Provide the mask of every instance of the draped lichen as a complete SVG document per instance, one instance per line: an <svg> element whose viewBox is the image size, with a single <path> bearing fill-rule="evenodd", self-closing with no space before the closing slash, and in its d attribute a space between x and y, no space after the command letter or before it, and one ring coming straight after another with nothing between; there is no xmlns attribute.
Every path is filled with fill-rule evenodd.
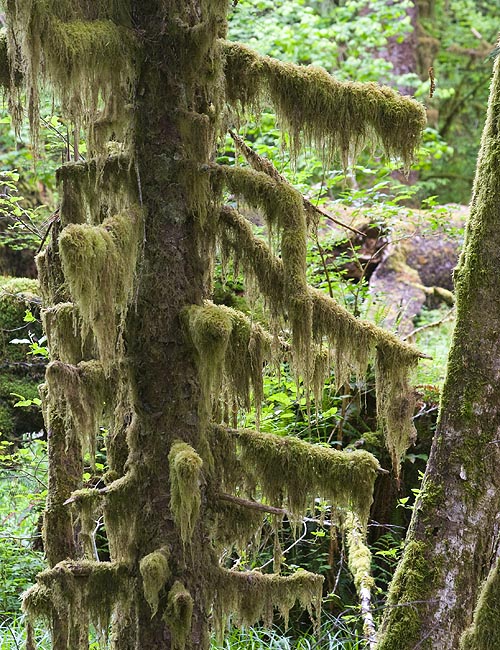
<svg viewBox="0 0 500 650"><path fill-rule="evenodd" d="M256 571L237 572L220 568L217 582L217 591L214 609L214 624L217 637L222 639L228 616L232 615L238 625L252 625L261 620L268 626L272 624L275 607L284 619L287 627L289 612L297 601L303 609L308 611L318 630L321 607L323 576L303 571L299 571L289 576L266 574Z"/></svg>
<svg viewBox="0 0 500 650"><path fill-rule="evenodd" d="M171 573L169 564L170 552L168 547L163 547L145 556L140 560L139 569L142 577L143 585L144 595L151 609L151 616L155 616L158 610L160 592L164 588Z"/></svg>
<svg viewBox="0 0 500 650"><path fill-rule="evenodd" d="M315 144L329 155L339 150L346 165L349 156L355 155L367 142L380 143L388 156L399 156L405 165L409 166L426 120L424 107L410 97L403 97L390 88L371 83L340 82L323 69L313 66L300 66L290 63L283 63L269 57L262 57L243 44L225 42L226 64L225 70L227 99L234 105L253 108L261 103L263 99L270 99L276 109L278 118L290 134L292 152L297 154L303 142Z"/></svg>
<svg viewBox="0 0 500 650"><path fill-rule="evenodd" d="M164 620L166 621L172 636L172 650L184 650L188 636L191 630L194 602L192 596L180 581L175 581L168 594L167 605L164 615Z"/></svg>
<svg viewBox="0 0 500 650"><path fill-rule="evenodd" d="M95 336L101 360L108 367L116 356L122 328L127 309L133 290L136 264L140 243L142 216L140 209L132 209L112 217L107 217L99 227L86 224L69 224L62 232L59 239L60 252L63 270L72 296L78 307L82 326L82 338L91 330Z"/></svg>
<svg viewBox="0 0 500 650"><path fill-rule="evenodd" d="M500 560L497 559L496 565L492 568L488 577L481 590L477 603L472 624L466 631L462 637L460 643L460 650L495 650L500 647L500 630L499 613L500 591Z"/></svg>
<svg viewBox="0 0 500 650"><path fill-rule="evenodd" d="M180 531L181 537L184 543L189 540L198 517L201 503L201 486L203 461L197 452L187 443L177 440L172 446L169 456L171 497L171 507L174 520Z"/></svg>

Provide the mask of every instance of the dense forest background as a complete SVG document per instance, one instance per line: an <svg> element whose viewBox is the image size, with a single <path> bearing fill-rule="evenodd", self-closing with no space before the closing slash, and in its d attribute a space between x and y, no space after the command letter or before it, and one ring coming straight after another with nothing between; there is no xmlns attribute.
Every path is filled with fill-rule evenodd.
<svg viewBox="0 0 500 650"><path fill-rule="evenodd" d="M272 110L266 107L255 121L241 119L238 130L219 143L218 163L241 165L249 151L271 161L277 170L317 208L318 224L308 248L308 282L339 300L354 316L368 319L413 343L427 356L414 373L417 401L414 419L418 437L405 456L400 477L387 470L377 480L369 527L373 577L372 608L376 620L382 611L388 586L398 559L428 456L435 424L454 319L452 271L460 253L486 106L498 28L498 3L467 0L441 0L414 3L409 0L321 0L238 0L231 10L229 38L252 46L260 54L295 63L320 65L339 79L383 83L417 98L426 106L428 123L416 161L408 174L375 151L361 154L355 161L328 160L310 146L295 155ZM40 321L41 300L33 258L46 244L60 204L56 169L65 161L86 159L87 145L82 132L61 116L49 93L42 97L38 155L33 154L27 118L19 134L15 132L5 99L0 115L0 433L0 649L20 648L25 641L20 596L45 566L40 519L47 492L47 451L37 387L42 381L48 353ZM225 643L227 648L368 648L356 588L346 557L346 539L327 505L317 501L298 531L286 524L281 532L277 552L271 517L250 546L228 553L227 566L266 570L280 552L283 565L291 571L298 566L325 576L323 613L319 635L313 636L308 617L293 611L286 631L278 619L272 631L254 627L231 629ZM314 409L286 362L278 374L264 376L264 397L260 419L261 431L294 437L338 449L366 449L389 471L392 464L378 428L374 374L346 381L340 388L332 374ZM264 318L262 304L244 284L237 268L228 269L217 259L214 301ZM87 487L101 487L107 469L106 430L102 428L95 465L88 456L84 477ZM97 559L107 559L107 543L100 519L91 533ZM265 228L259 212L240 206L260 234ZM232 414L239 426L254 426L256 412ZM37 630L40 647L49 647L47 633ZM104 643L96 634L91 647ZM5 36L0 36L0 48L5 48Z"/></svg>

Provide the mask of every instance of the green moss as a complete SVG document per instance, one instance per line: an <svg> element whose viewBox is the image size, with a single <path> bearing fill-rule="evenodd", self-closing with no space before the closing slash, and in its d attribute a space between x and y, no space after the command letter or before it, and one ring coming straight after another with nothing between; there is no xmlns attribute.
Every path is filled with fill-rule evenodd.
<svg viewBox="0 0 500 650"><path fill-rule="evenodd" d="M463 635L460 642L460 650L495 650L500 647L500 626L499 613L500 591L500 561L497 560L495 567L491 570L489 575L481 590L474 614L473 622Z"/></svg>
<svg viewBox="0 0 500 650"><path fill-rule="evenodd" d="M184 650L186 643L191 631L193 608L194 603L191 595L180 581L176 581L169 592L167 600L167 607L163 617L169 627L172 637L172 650Z"/></svg>
<svg viewBox="0 0 500 650"><path fill-rule="evenodd" d="M222 486L228 490L235 489L232 480L239 481L243 478L250 493L255 486L259 486L265 498L274 506L280 507L285 497L288 510L296 517L304 515L308 507L314 503L314 499L320 495L338 507L350 509L357 513L364 527L367 522L372 500L373 487L379 466L377 459L366 451L342 452L318 445L314 445L295 438L255 432L248 430L228 430L215 425L211 430L211 435L216 442L211 444L215 451L214 458L218 456L215 446L224 447L228 452L223 467L227 466L230 473L222 475ZM220 442L228 436L236 439L236 449L231 450L231 444Z"/></svg>
<svg viewBox="0 0 500 650"><path fill-rule="evenodd" d="M95 550L92 535L96 526L96 522L102 512L102 503L103 497L98 489L87 488L73 492L70 497L73 507L77 510L80 527L80 535L82 539L87 557L90 559L95 559Z"/></svg>
<svg viewBox="0 0 500 650"><path fill-rule="evenodd" d="M62 302L41 311L41 315L44 331L47 337L47 342L52 359L57 359L65 363L75 365L85 358L91 358L92 342L90 336L84 341L82 338L78 315L73 303Z"/></svg>
<svg viewBox="0 0 500 650"><path fill-rule="evenodd" d="M261 209L267 221L270 232L277 232L280 236L280 250L283 263L284 281L282 285L267 286L272 304L279 303L283 288L286 308L290 322L292 334L292 346L297 373L303 373L307 387L311 373L309 352L312 334L312 304L306 280L306 260L307 246L306 237L307 225L302 196L290 185L265 173L235 166L218 167L218 173L222 175L230 191L242 198L252 207ZM252 251L246 250L246 256L252 255Z"/></svg>
<svg viewBox="0 0 500 650"><path fill-rule="evenodd" d="M371 589L376 585L371 574L371 565L372 555L370 550L366 543L366 530L353 513L348 513L345 517L343 527L345 531L348 551L348 566L353 576L355 586L359 594L362 589Z"/></svg>
<svg viewBox="0 0 500 650"><path fill-rule="evenodd" d="M223 379L227 380L227 387L233 397L245 408L250 408L250 389L253 388L254 398L258 417L263 396L262 375L263 361L270 356L271 336L264 331L260 325L252 323L248 317L234 309L206 301L203 306L193 305L184 311L184 320L189 337L195 349L203 392L204 412L203 416L206 421L219 399Z"/></svg>
<svg viewBox="0 0 500 650"><path fill-rule="evenodd" d="M69 365L58 361L53 361L47 366L46 379L49 390L49 404L51 408L47 409L47 424L50 428L50 411L63 419L65 423L68 444L73 437L78 440L84 454L87 450L93 459L95 455L96 438L99 432L99 427L103 421L106 399L111 390L110 382L106 377L101 364L97 361L81 362L76 366Z"/></svg>
<svg viewBox="0 0 500 650"><path fill-rule="evenodd" d="M78 124L84 123L88 126L95 120L102 108L103 113L109 115L128 102L115 102L115 96L129 96L136 74L137 47L133 31L102 16L109 15L115 17L113 11L104 11L103 3L99 3L101 10L88 12L83 10L79 3L62 2L62 6L47 0L28 1L20 0L14 6L7 5L7 20L12 30L13 46L20 46L21 56L25 64L25 80L30 121L35 141L38 129L40 85L46 79L63 105L63 111ZM123 8L126 3L120 2L119 18L124 18ZM118 127L120 123L120 114L115 114L112 119Z"/></svg>
<svg viewBox="0 0 500 650"><path fill-rule="evenodd" d="M165 586L169 578L171 573L169 564L170 552L167 547L163 547L143 557L140 561L139 569L142 577L143 585L144 595L151 609L152 617L157 614L159 602L159 595L161 591Z"/></svg>
<svg viewBox="0 0 500 650"><path fill-rule="evenodd" d="M185 544L190 538L199 515L201 500L201 486L203 461L196 451L185 442L178 441L173 444L169 454L171 497L171 507L175 523L179 528L182 539Z"/></svg>
<svg viewBox="0 0 500 650"><path fill-rule="evenodd" d="M426 556L426 544L411 539L406 546L402 560L399 564L391 585L379 642L376 650L405 650L420 641L420 612L427 607L427 590L433 587L434 571Z"/></svg>
<svg viewBox="0 0 500 650"><path fill-rule="evenodd" d="M239 549L246 548L248 543L262 527L264 513L254 509L245 507L228 501L217 500L213 507L215 518L215 522L213 539L218 546L226 550L234 546Z"/></svg>
<svg viewBox="0 0 500 650"><path fill-rule="evenodd" d="M92 331L95 336L101 360L108 368L115 357L120 343L123 324L127 309L132 296L136 266L142 232L142 215L140 210L136 209L105 219L101 226L92 226L85 224L71 224L62 231L59 240L61 259L64 273L72 296L78 307L82 326L82 338L86 337L88 331Z"/></svg>
<svg viewBox="0 0 500 650"><path fill-rule="evenodd" d="M309 612L318 627L321 607L323 577L306 571L299 571L292 575L284 577L276 574L264 574L257 571L236 572L220 568L217 583L217 593L214 608L214 624L217 637L222 639L228 615L233 617L233 622L238 625L252 625L261 620L268 626L272 625L274 608L278 609L287 627L289 610L297 603Z"/></svg>
<svg viewBox="0 0 500 650"><path fill-rule="evenodd" d="M23 609L32 621L41 618L52 624L54 614L67 625L67 646L75 650L82 650L88 646L89 623L92 622L99 632L106 636L111 616L116 606L128 597L129 584L127 567L123 564L104 562L66 560L37 575L37 584L23 596Z"/></svg>
<svg viewBox="0 0 500 650"><path fill-rule="evenodd" d="M335 151L340 151L345 165L349 156L356 155L367 142L381 145L387 156L400 156L405 166L409 166L426 122L424 106L408 97L403 97L390 88L374 84L338 81L321 68L280 62L268 57L262 57L244 45L226 42L225 46L226 54L226 90L228 101L234 105L255 107L265 98L269 98L273 103L280 121L290 134L292 151L297 154L302 144L313 143L330 157Z"/></svg>
<svg viewBox="0 0 500 650"><path fill-rule="evenodd" d="M6 31L2 29L0 32L0 85L7 89L10 85L11 79L11 71L7 43L7 36Z"/></svg>
<svg viewBox="0 0 500 650"><path fill-rule="evenodd" d="M116 479L107 486L103 504L105 524L110 548L111 557L130 564L140 551L137 547L136 541L137 537L137 526L140 516L135 505L134 499L138 489L136 473L132 471Z"/></svg>

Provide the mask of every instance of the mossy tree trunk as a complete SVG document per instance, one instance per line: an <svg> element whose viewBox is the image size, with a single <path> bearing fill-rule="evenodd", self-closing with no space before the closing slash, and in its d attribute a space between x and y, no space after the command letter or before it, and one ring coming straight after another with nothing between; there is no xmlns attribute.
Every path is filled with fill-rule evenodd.
<svg viewBox="0 0 500 650"><path fill-rule="evenodd" d="M426 649L455 650L462 634L471 621L481 583L486 577L499 551L500 501L500 446L499 442L500 400L500 228L500 57L496 60L487 117L479 158L464 250L455 273L457 308L457 320L442 399L439 420L422 488L416 504L403 557L391 587L380 650ZM500 616L497 602L497 614L489 619L498 632ZM465 644L464 649L478 646Z"/></svg>

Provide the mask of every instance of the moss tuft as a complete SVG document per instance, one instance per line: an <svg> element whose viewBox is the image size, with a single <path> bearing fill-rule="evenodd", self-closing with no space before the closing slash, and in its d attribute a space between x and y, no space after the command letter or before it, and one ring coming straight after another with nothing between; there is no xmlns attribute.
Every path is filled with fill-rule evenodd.
<svg viewBox="0 0 500 650"><path fill-rule="evenodd" d="M321 608L323 577L306 571L299 571L292 575L284 577L276 574L264 574L257 571L236 572L220 568L217 583L217 591L214 609L214 624L217 637L222 640L228 616L234 616L233 621L238 625L252 625L262 620L266 626L271 626L275 606L284 620L287 627L289 611L298 602L303 609L307 609L318 628Z"/></svg>
<svg viewBox="0 0 500 650"><path fill-rule="evenodd" d="M71 224L62 231L59 240L60 251L63 270L72 296L78 307L82 325L82 338L86 337L88 331L92 331L96 339L101 361L108 367L115 357L121 336L121 332L128 305L132 297L138 253L142 231L142 215L140 210L134 209L106 219L99 227L85 224Z"/></svg>
<svg viewBox="0 0 500 650"><path fill-rule="evenodd" d="M343 523L343 529L345 530L348 552L348 566L353 576L355 586L359 595L362 589L370 589L374 587L375 583L371 573L371 561L372 557L371 552L366 543L366 528L362 526L353 513L347 513Z"/></svg>
<svg viewBox="0 0 500 650"><path fill-rule="evenodd" d="M191 631L192 619L194 602L191 595L180 581L176 581L169 592L167 600L167 607L163 617L169 627L172 637L172 650L184 650Z"/></svg>
<svg viewBox="0 0 500 650"><path fill-rule="evenodd" d="M234 398L245 408L250 408L250 388L253 388L254 398L258 416L263 395L262 376L262 367L264 360L270 356L271 336L264 331L260 325L252 323L250 319L240 312L231 308L206 301L203 306L194 305L184 310L184 319L189 338L195 348L203 395L204 421L210 417L213 407L219 399L223 377L227 379L228 388Z"/></svg>
<svg viewBox="0 0 500 650"><path fill-rule="evenodd" d="M390 88L369 83L339 82L322 68L284 63L268 57L262 57L243 44L225 42L226 62L225 70L227 100L235 106L255 108L264 99L269 98L275 107L279 120L290 133L292 152L297 155L302 143L315 145L329 156L339 150L346 167L348 158L358 153L367 142L381 145L387 156L399 156L405 165L409 166L426 122L424 107L413 99L402 96Z"/></svg>
<svg viewBox="0 0 500 650"><path fill-rule="evenodd" d="M166 584L169 578L171 573L169 564L170 552L167 547L163 547L147 555L141 559L139 567L142 578L143 584L144 595L151 609L152 617L157 614L159 602L159 594Z"/></svg>
<svg viewBox="0 0 500 650"><path fill-rule="evenodd" d="M182 540L185 544L190 538L198 518L201 502L201 493L200 489L203 461L196 451L187 443L177 440L172 446L169 455L171 494L171 507L175 523L179 528Z"/></svg>
<svg viewBox="0 0 500 650"><path fill-rule="evenodd" d="M96 439L99 432L99 427L102 423L106 400L110 393L110 385L106 377L101 364L96 361L80 362L76 367L59 361L54 361L47 366L46 379L49 390L49 404L50 408L46 408L46 421L50 428L51 412L64 419L68 444L72 438L78 439L82 448L82 452L90 451L91 459L94 460Z"/></svg>

